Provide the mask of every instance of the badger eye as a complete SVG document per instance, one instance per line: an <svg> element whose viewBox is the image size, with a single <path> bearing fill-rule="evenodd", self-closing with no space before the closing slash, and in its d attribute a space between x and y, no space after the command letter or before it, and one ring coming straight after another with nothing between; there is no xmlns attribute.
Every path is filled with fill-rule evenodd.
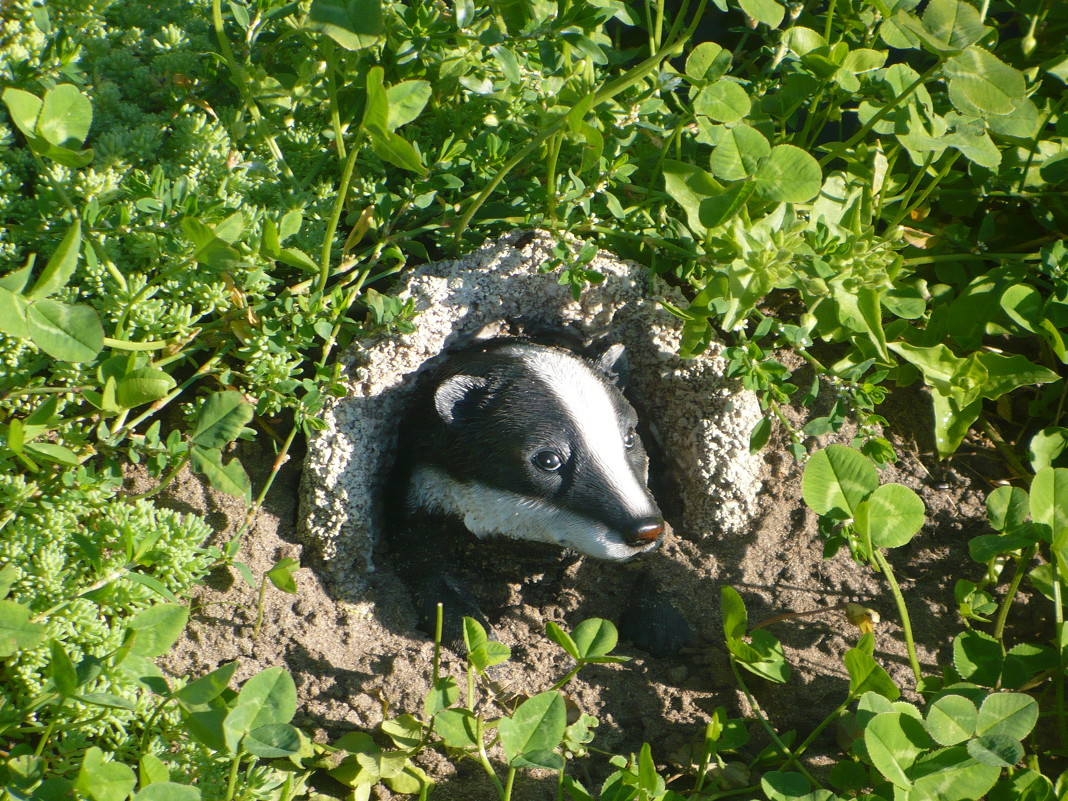
<svg viewBox="0 0 1068 801"><path fill-rule="evenodd" d="M632 449L637 442L637 436L635 430L630 430L623 436L623 443L626 449Z"/></svg>
<svg viewBox="0 0 1068 801"><path fill-rule="evenodd" d="M546 450L536 453L532 460L535 465L540 469L547 472L554 472L560 469L563 464L563 458L559 453L550 450Z"/></svg>

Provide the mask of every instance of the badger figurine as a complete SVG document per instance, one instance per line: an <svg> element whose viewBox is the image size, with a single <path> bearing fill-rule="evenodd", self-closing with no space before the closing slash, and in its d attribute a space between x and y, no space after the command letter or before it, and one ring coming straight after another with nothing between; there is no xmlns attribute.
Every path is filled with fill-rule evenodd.
<svg viewBox="0 0 1068 801"><path fill-rule="evenodd" d="M513 337L477 341L451 353L420 381L400 433L397 461L391 478L387 514L392 524L392 544L399 571L420 598L421 627L432 632L437 603L445 605L445 641L458 641L462 616L469 615L486 624L478 601L457 575L459 566L449 564L457 527L479 539L502 538L557 546L603 560L622 562L657 549L668 525L647 486L649 461L637 431L637 414L620 389L626 372L623 346L613 345L594 361L563 347Z"/></svg>

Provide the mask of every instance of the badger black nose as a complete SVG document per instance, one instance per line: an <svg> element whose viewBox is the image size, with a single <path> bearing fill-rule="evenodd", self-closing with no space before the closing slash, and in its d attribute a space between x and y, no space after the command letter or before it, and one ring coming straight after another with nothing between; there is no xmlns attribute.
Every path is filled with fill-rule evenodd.
<svg viewBox="0 0 1068 801"><path fill-rule="evenodd" d="M638 521L635 527L630 531L626 537L628 544L636 546L648 545L658 540L665 531L665 524L664 520L660 518L650 517Z"/></svg>

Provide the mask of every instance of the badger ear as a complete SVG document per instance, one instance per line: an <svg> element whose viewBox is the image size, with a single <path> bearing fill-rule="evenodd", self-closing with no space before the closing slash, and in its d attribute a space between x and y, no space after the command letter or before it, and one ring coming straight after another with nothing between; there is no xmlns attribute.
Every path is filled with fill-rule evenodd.
<svg viewBox="0 0 1068 801"><path fill-rule="evenodd" d="M434 400L436 411L445 423L451 425L462 421L465 416L484 395L488 382L486 378L467 375L454 375L442 382L435 391Z"/></svg>
<svg viewBox="0 0 1068 801"><path fill-rule="evenodd" d="M625 389L629 373L629 365L624 344L618 343L610 346L595 362L595 366L604 373L621 389Z"/></svg>

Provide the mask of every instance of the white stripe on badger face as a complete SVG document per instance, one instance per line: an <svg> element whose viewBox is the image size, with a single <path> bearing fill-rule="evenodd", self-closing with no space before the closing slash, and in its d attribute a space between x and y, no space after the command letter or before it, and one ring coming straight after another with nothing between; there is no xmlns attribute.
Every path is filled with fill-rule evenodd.
<svg viewBox="0 0 1068 801"><path fill-rule="evenodd" d="M521 540L549 543L576 550L595 558L613 561L623 561L655 548L658 543L652 542L636 547L627 545L608 527L591 519L543 501L474 482L459 482L440 469L422 464L413 473L408 502L414 508L452 514L462 518L467 529L480 538L495 535L502 535Z"/></svg>
<svg viewBox="0 0 1068 801"><path fill-rule="evenodd" d="M604 477L612 497L634 518L659 517L659 513L649 500L649 493L636 475L628 459L615 405L603 381L579 358L560 351L515 347L506 349L519 357L555 396L574 424L586 452Z"/></svg>

